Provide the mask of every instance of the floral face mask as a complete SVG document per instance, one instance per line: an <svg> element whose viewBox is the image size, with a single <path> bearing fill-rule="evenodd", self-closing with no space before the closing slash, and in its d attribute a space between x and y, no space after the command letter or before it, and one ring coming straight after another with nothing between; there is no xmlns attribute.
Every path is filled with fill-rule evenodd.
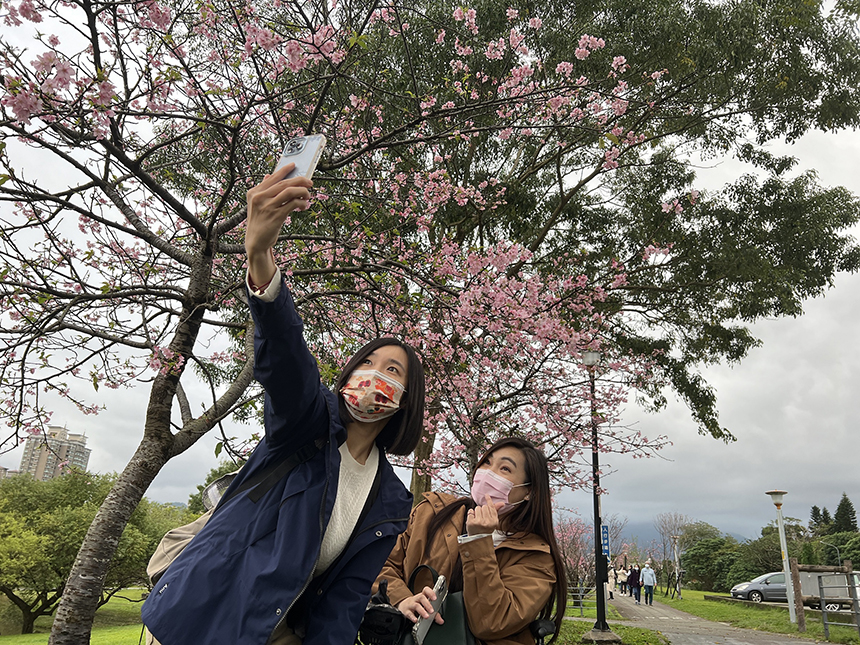
<svg viewBox="0 0 860 645"><path fill-rule="evenodd" d="M347 410L356 421L363 422L370 422L388 418L395 414L400 408L400 402L405 389L399 382L387 375L376 370L356 370L350 376L346 384L340 391L346 404Z"/></svg>

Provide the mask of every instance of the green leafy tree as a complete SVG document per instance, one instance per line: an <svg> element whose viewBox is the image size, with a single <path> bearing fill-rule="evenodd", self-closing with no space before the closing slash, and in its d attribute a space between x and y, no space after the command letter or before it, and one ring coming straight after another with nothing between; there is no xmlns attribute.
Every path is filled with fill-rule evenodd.
<svg viewBox="0 0 860 645"><path fill-rule="evenodd" d="M800 519L791 517L784 517L783 522L783 526L787 542L801 542L809 538L809 531L807 527ZM778 535L778 521L774 519L761 529L762 538L769 535Z"/></svg>
<svg viewBox="0 0 860 645"><path fill-rule="evenodd" d="M807 541L802 545L798 561L801 564L814 565L819 564L819 561L812 543L813 542Z"/></svg>
<svg viewBox="0 0 860 645"><path fill-rule="evenodd" d="M860 566L860 534L855 534L845 542L844 549L841 550L841 554L843 558L851 561L855 572Z"/></svg>
<svg viewBox="0 0 860 645"><path fill-rule="evenodd" d="M839 560L850 559L854 564L854 560L850 554L854 552L849 548L849 544L856 546L856 542L852 542L858 538L857 531L848 531L844 532L834 532L827 535L825 540L820 540L817 544L817 549L821 563L830 566L841 566L842 562Z"/></svg>
<svg viewBox="0 0 860 645"><path fill-rule="evenodd" d="M115 476L103 476L84 473L72 473L43 483L25 475L0 481L0 590L21 613L21 633L32 633L36 617L51 614L62 596L70 570L93 517L115 480ZM121 535L116 553L108 569L103 592L99 600L99 606L124 587L146 583L145 568L158 540L167 530L186 522L184 515L167 511L156 504L144 500Z"/></svg>
<svg viewBox="0 0 860 645"><path fill-rule="evenodd" d="M681 559L682 568L686 570L686 579L692 588L708 591L728 591L732 585L730 573L740 555L737 541L728 535L719 537L707 537L697 540L690 548L686 549Z"/></svg>
<svg viewBox="0 0 860 645"><path fill-rule="evenodd" d="M693 547L700 541L707 539L717 539L723 536L722 532L717 528L703 521L695 521L683 525L680 532L679 546L683 551Z"/></svg>
<svg viewBox="0 0 860 645"><path fill-rule="evenodd" d="M728 575L731 585L746 581L765 573L783 570L782 557L777 522L773 520L761 529L761 538L745 541L738 546L738 557ZM808 529L804 522L796 518L785 517L784 526L789 557L798 557L799 562L815 561L817 556L810 538Z"/></svg>
<svg viewBox="0 0 860 645"><path fill-rule="evenodd" d="M826 507L822 507L820 517L820 521L817 527L816 535L821 536L827 536L833 532L833 519L830 514L830 513Z"/></svg>
<svg viewBox="0 0 860 645"><path fill-rule="evenodd" d="M820 529L822 521L821 509L817 505L813 505L810 512L810 520L809 525L810 531L817 534Z"/></svg>
<svg viewBox="0 0 860 645"><path fill-rule="evenodd" d="M832 529L834 533L847 532L857 532L858 528L855 510L852 503L845 492L843 492L841 499L834 514Z"/></svg>
<svg viewBox="0 0 860 645"><path fill-rule="evenodd" d="M20 610L22 617L22 626L21 633L32 633L35 619L39 616L48 614L59 598L59 594L53 589L37 589L33 592L25 591L27 585L34 579L39 580L54 579L48 563L49 555L46 551L46 545L39 534L27 527L23 520L10 513L0 511L0 591Z"/></svg>

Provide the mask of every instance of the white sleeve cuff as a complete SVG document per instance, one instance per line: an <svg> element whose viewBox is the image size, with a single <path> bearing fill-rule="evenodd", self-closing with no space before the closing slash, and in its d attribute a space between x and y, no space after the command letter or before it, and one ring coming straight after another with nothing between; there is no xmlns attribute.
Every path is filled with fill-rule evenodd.
<svg viewBox="0 0 860 645"><path fill-rule="evenodd" d="M458 544L464 544L486 537L491 537L492 539L492 534L479 534L471 536L467 535L458 535Z"/></svg>
<svg viewBox="0 0 860 645"><path fill-rule="evenodd" d="M265 289L261 290L252 289L251 285L249 271L246 270L246 283L249 293L264 302L271 302L275 300L279 294L281 286L281 273L279 267L276 266L276 270L271 280Z"/></svg>

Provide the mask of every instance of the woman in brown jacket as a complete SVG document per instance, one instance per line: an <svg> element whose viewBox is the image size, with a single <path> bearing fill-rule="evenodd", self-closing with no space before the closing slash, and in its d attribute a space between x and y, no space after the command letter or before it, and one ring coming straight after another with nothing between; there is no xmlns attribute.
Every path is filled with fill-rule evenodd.
<svg viewBox="0 0 860 645"><path fill-rule="evenodd" d="M535 645L528 625L537 618L550 618L556 623L556 639L564 614L567 593L563 566L554 534L548 469L546 457L528 441L520 438L507 438L496 442L479 462L474 476L470 498L459 498L440 492L425 493L425 499L414 508L406 532L402 534L377 579L377 583L386 578L390 602L413 622L432 613L430 601L436 599L430 583L418 595L409 590L406 581L419 564L428 565L447 578L450 592L462 591L469 627L476 639L489 645ZM443 616L436 615L435 622L444 623Z"/></svg>

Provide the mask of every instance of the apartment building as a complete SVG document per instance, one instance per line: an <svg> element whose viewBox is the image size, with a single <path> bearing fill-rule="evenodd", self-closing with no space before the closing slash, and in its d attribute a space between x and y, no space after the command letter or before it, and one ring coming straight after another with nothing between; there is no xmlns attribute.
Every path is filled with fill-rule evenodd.
<svg viewBox="0 0 860 645"><path fill-rule="evenodd" d="M68 432L66 428L58 426L48 426L44 433L32 436L27 439L19 469L21 474L30 474L34 479L46 481L63 473L65 468L74 467L86 471L91 450L86 447L86 436L82 434L73 434Z"/></svg>

